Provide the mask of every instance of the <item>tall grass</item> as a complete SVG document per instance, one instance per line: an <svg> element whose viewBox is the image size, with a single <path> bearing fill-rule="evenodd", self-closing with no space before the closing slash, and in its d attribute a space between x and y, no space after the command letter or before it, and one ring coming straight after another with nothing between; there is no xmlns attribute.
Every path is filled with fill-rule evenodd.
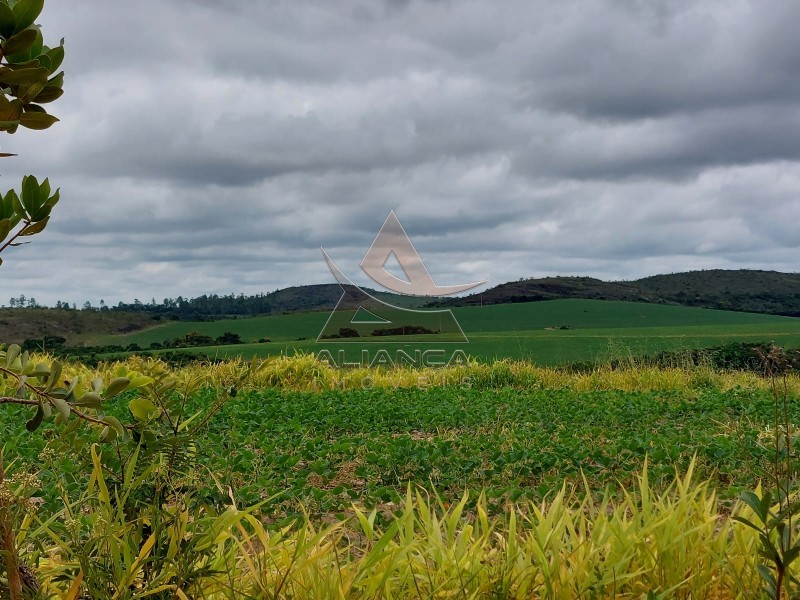
<svg viewBox="0 0 800 600"><path fill-rule="evenodd" d="M176 518L166 521L169 559L155 562L153 536L143 539L119 509L97 466L77 516L70 508L70 519L84 518L83 544L67 543L50 520L29 519L20 534L20 544L41 557L40 569L45 595L78 598L78 591L90 589L92 598L290 598L308 600L355 598L486 598L571 600L578 598L759 598L757 534L721 513L710 485L693 482L691 470L658 495L650 487L645 466L634 489L617 498L561 491L541 503L510 506L505 517L489 518L482 497L473 512L465 512L466 498L452 507L409 488L389 527L378 529L375 513L356 509L352 520L318 526L307 519L301 525L276 531L266 528L254 510L241 510L232 504L223 514L193 514L168 506ZM733 513L752 518L747 506L737 505ZM87 563L86 550L91 549L93 559Z"/></svg>
<svg viewBox="0 0 800 600"><path fill-rule="evenodd" d="M160 360L148 357L133 356L124 361L129 368L147 374L155 374L168 371L187 380L201 378L211 387L226 388L236 385L246 389L276 388L312 391L374 387L392 388L463 387L486 389L509 387L544 389L567 389L579 392L607 390L640 391L683 390L710 388L725 390L737 387L770 391L770 381L756 372L719 370L707 365L677 365L673 367L654 366L645 359L629 361L622 365L599 363L591 370L543 367L522 361L502 360L490 363L473 362L463 365L440 368L362 368L338 369L318 360L311 354L290 357L282 356L257 362L234 359L219 363L198 363L173 369ZM67 377L82 373L88 381L98 375L110 377L120 363L102 363L97 369L74 363L65 366ZM786 385L790 394L800 392L800 375L787 375Z"/></svg>

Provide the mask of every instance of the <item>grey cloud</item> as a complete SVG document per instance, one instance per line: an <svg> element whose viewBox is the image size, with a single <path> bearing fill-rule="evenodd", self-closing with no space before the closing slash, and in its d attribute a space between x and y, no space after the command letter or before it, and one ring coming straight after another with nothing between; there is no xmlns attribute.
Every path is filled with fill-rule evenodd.
<svg viewBox="0 0 800 600"><path fill-rule="evenodd" d="M3 150L21 154L1 165L7 188L29 171L62 187L62 199L47 230L31 244L9 251L0 270L0 293L33 295L40 301L126 300L165 296L267 291L287 285L332 281L318 250L323 245L351 276L390 209L396 210L433 274L445 282L489 278L495 283L530 275L583 274L615 279L704 267L797 269L799 203L800 47L794 41L800 6L789 0L762 2L621 0L548 2L523 0L403 1L191 1L123 3L88 0L78 3L47 2L43 24L48 42L66 36L66 95L51 107L62 121L47 132L22 131L1 141Z"/></svg>

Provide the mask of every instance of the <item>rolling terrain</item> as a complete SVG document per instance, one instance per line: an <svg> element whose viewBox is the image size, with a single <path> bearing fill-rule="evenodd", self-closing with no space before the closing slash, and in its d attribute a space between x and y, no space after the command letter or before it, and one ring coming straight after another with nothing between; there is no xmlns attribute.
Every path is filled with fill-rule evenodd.
<svg viewBox="0 0 800 600"><path fill-rule="evenodd" d="M453 311L470 341L466 344L444 344L447 352L459 347L468 355L483 360L502 358L526 359L545 365L653 354L661 351L709 347L736 341L771 341L787 347L800 347L800 320L791 317L632 302L573 299L485 306L455 307ZM118 344L136 344L145 349L152 343L180 337L192 332L216 338L226 332L238 333L244 344L190 348L214 357L243 356L267 356L327 350L335 354L344 349L348 358L360 356L363 349L376 351L375 337L348 344L334 340L317 344L316 339L329 314L316 312L209 322L171 322L128 334L84 337L85 343L95 345ZM408 351L431 349L432 337L381 337L379 342L393 353L399 348ZM268 337L269 343L256 343Z"/></svg>
<svg viewBox="0 0 800 600"><path fill-rule="evenodd" d="M461 306L526 302L570 298L632 301L795 316L800 316L800 274L753 270L705 270L652 276L637 280L608 282L588 277L550 277L509 282L469 296L438 301L436 306Z"/></svg>

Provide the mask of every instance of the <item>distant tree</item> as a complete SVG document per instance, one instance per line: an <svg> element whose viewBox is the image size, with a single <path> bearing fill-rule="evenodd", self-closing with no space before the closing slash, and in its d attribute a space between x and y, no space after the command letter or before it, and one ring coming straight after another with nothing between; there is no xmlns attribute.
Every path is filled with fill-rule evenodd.
<svg viewBox="0 0 800 600"><path fill-rule="evenodd" d="M242 343L240 335L236 333L226 332L216 338L216 343L222 345L231 345L238 344Z"/></svg>

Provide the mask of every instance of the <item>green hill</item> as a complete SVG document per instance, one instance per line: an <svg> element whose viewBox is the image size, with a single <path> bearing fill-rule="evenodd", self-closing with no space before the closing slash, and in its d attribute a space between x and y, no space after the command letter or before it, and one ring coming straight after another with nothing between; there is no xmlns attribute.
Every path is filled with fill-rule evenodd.
<svg viewBox="0 0 800 600"><path fill-rule="evenodd" d="M800 316L800 274L747 270L712 270L653 276L634 281L606 282L586 277L553 277L509 282L470 296L440 300L427 306L484 309L480 314L465 313L463 327L475 331L507 331L527 327L538 329L546 327L592 327L583 323L583 315L546 303L538 309L514 309L514 305L538 303L549 300L597 300L631 303L641 308L620 310L611 303L599 309L581 308L589 312L588 318L606 320L617 314L632 327L651 326L670 312L653 313L641 306L710 308L729 312ZM334 284L290 287L260 296L204 296L190 300L166 300L162 303L121 305L110 310L0 309L0 340L20 343L26 339L57 335L66 338L68 345L108 343L117 333L139 332L130 339L145 347L152 343L176 338L197 330L216 337L228 331L240 333L243 340L254 341L263 338L298 341L302 338L315 339L328 315L341 297L341 288ZM422 301L418 298L375 292L376 297L392 304L405 307L418 307ZM249 315L282 316L279 320L261 321ZM700 313L680 313L679 321ZM485 309L501 306L508 308L497 313ZM703 313L701 320L723 318ZM199 326L197 321L214 321Z"/></svg>
<svg viewBox="0 0 800 600"><path fill-rule="evenodd" d="M460 298L438 301L430 306L467 306L501 304L571 298L626 301L687 306L792 316L800 316L800 274L752 270L705 270L654 276L632 281L607 282L587 277L552 277L504 283L485 291Z"/></svg>
<svg viewBox="0 0 800 600"><path fill-rule="evenodd" d="M469 340L467 344L446 346L458 347L468 354L484 360L507 357L532 360L540 364L552 364L654 354L660 351L710 347L737 341L757 342L770 341L789 347L800 347L800 319L780 316L632 302L573 299L538 302L460 307L452 309ZM117 344L123 346L134 342L145 349L152 343L181 337L192 331L215 338L227 332L237 333L245 344L191 348L186 351L205 353L210 356L266 356L298 352L318 352L324 348L336 355L343 349L349 359L360 357L362 350L375 351L375 338L364 339L361 343L315 342L328 316L324 311L210 322L170 322L145 330L122 335L84 337L85 341L93 345ZM431 345L417 337L380 338L381 347L410 351L430 349ZM261 338L270 338L269 343L256 343Z"/></svg>

